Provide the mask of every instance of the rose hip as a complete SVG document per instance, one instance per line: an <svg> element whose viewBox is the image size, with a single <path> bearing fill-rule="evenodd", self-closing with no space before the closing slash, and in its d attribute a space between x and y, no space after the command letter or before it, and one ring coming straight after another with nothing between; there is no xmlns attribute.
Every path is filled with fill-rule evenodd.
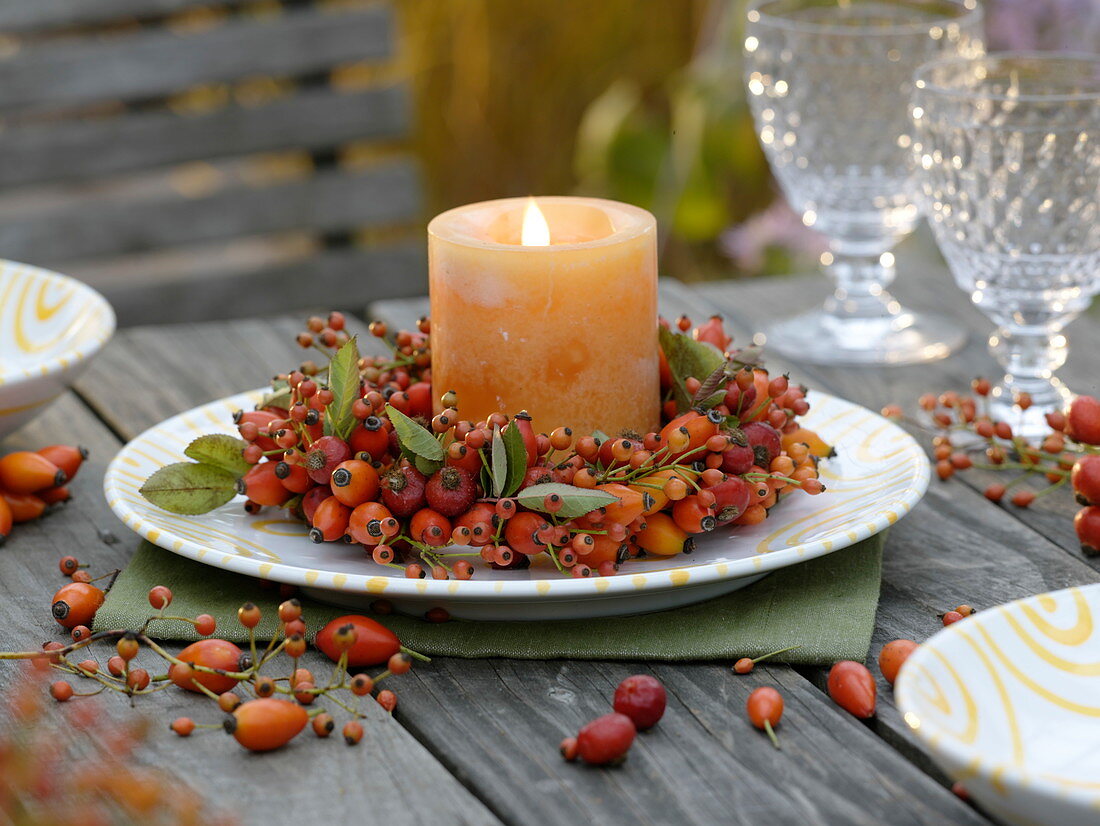
<svg viewBox="0 0 1100 826"><path fill-rule="evenodd" d="M383 502L393 515L402 518L410 517L426 504L426 479L420 472L410 465L406 464L397 467L383 477L381 484Z"/></svg>
<svg viewBox="0 0 1100 826"><path fill-rule="evenodd" d="M1100 455L1091 454L1082 457L1074 464L1071 475L1071 483L1079 503L1083 505L1095 505L1100 504Z"/></svg>
<svg viewBox="0 0 1100 826"><path fill-rule="evenodd" d="M444 466L429 479L425 486L425 496L429 507L446 517L454 517L466 512L474 502L477 492L473 475L463 468L452 466Z"/></svg>
<svg viewBox="0 0 1100 826"><path fill-rule="evenodd" d="M636 730L634 723L628 716L620 713L610 713L595 719L580 729L577 736L577 753L589 765L607 765L616 764L624 760L635 738Z"/></svg>
<svg viewBox="0 0 1100 826"><path fill-rule="evenodd" d="M347 442L332 436L323 436L312 443L305 457L304 464L312 480L320 484L329 484L332 472L343 462L351 458L351 450Z"/></svg>
<svg viewBox="0 0 1100 826"><path fill-rule="evenodd" d="M1075 529L1083 551L1086 555L1093 556L1100 554L1100 506L1089 506L1080 510L1075 516L1074 521Z"/></svg>
<svg viewBox="0 0 1100 826"><path fill-rule="evenodd" d="M829 695L839 706L858 718L865 719L873 716L875 712L877 688L873 677L865 666L854 661L844 660L835 664L828 675L827 686Z"/></svg>
<svg viewBox="0 0 1100 826"><path fill-rule="evenodd" d="M647 730L657 723L664 714L667 700L666 691L661 683L655 678L649 675L640 674L628 677L620 683L614 694L613 707L615 711L630 718L638 731Z"/></svg>
<svg viewBox="0 0 1100 826"><path fill-rule="evenodd" d="M779 749L779 744L773 729L780 721L784 708L784 702L781 694L774 688L770 686L763 686L754 690L749 697L746 704L746 711L750 721L754 727L766 731L774 746Z"/></svg>
<svg viewBox="0 0 1100 826"><path fill-rule="evenodd" d="M1071 404L1068 412L1065 432L1071 438L1083 444L1096 445L1100 444L1100 401L1091 396L1078 396Z"/></svg>
<svg viewBox="0 0 1100 826"><path fill-rule="evenodd" d="M894 684L898 673L902 665L918 646L916 642L906 639L898 639L887 643L880 652L878 660L881 673L890 685Z"/></svg>
<svg viewBox="0 0 1100 826"><path fill-rule="evenodd" d="M765 469L770 467L771 463L782 451L781 436L775 428L764 422L752 422L744 426L742 430L754 455L754 461L756 465Z"/></svg>

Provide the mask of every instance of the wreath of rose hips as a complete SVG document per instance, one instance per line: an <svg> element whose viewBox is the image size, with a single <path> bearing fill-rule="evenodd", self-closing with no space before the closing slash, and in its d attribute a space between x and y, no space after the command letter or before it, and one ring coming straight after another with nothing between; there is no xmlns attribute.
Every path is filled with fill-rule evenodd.
<svg viewBox="0 0 1100 826"><path fill-rule="evenodd" d="M800 489L813 496L824 491L816 467L831 449L797 420L809 410L805 388L767 373L756 350L732 350L719 315L694 328L689 318L661 322L662 427L651 433L577 434L567 426L536 434L528 414L496 412L480 422L462 419L460 401L453 392L440 393L441 411L433 415L430 320L392 335L381 321L368 326L371 334L389 344L389 355L361 357L340 313L310 318L297 343L325 355L325 367L311 361L277 378L272 394L255 410L236 413L240 452L225 458L224 471L244 461L234 486L251 514L265 507L282 507L307 523L312 541L360 544L376 563L401 570L407 578L470 579L478 561L494 569L524 568L543 556L561 572L580 577L615 574L621 565L641 556L667 557L694 550L694 537L725 525L757 525L785 492ZM171 485L195 487L187 476L196 466L182 463L154 474L142 489L147 498L169 511L182 506ZM162 474L170 469L185 474L172 481Z"/></svg>

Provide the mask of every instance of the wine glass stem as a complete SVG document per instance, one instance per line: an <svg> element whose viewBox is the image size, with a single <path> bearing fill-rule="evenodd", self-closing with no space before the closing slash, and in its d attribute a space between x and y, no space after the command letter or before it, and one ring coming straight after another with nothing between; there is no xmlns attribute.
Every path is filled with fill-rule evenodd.
<svg viewBox="0 0 1100 826"><path fill-rule="evenodd" d="M1037 328L1017 328L1002 326L989 339L990 351L1006 372L1001 384L993 393L1005 404L1011 404L1019 393L1029 393L1034 407L1047 411L1064 407L1071 395L1068 390L1053 373L1065 363L1068 349L1065 337L1057 329Z"/></svg>
<svg viewBox="0 0 1100 826"><path fill-rule="evenodd" d="M880 255L868 256L845 255L836 253L832 261L825 265L825 271L835 284L834 294L825 301L825 311L835 317L842 319L872 320L894 318L900 311L900 305L885 288L894 280L896 274L893 265L884 265Z"/></svg>

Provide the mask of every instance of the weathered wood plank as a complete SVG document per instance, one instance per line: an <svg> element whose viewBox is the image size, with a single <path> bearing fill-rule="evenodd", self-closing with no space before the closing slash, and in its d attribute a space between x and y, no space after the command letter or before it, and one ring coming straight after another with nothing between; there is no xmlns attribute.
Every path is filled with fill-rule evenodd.
<svg viewBox="0 0 1100 826"><path fill-rule="evenodd" d="M431 668L419 669L403 692L397 716L457 774L475 787L491 807L508 822L558 824L594 823L685 824L744 823L981 823L985 821L929 779L788 668L766 669L740 679L719 665L667 664L653 670L641 665L564 662L465 661L436 658ZM657 728L638 737L624 767L600 770L562 762L555 747L560 739L609 709L609 699L620 679L637 672L655 673L669 691L669 707ZM753 687L775 684L787 698L778 751L744 719L744 704Z"/></svg>
<svg viewBox="0 0 1100 826"><path fill-rule="evenodd" d="M126 17L144 19L176 13L192 8L209 5L209 0L93 0L12 0L0 6L0 31L17 32L41 30L111 22ZM223 0L218 5L231 6L239 5L246 0Z"/></svg>
<svg viewBox="0 0 1100 826"><path fill-rule="evenodd" d="M149 194L135 195L128 191L104 193L92 190L42 209L29 209L0 223L0 256L50 265L79 258L102 257L246 235L308 229L327 232L353 229L361 226L399 224L419 215L420 193L417 168L411 161L393 160L358 172L332 169L298 180L261 186L228 186L201 197L188 197L166 185Z"/></svg>
<svg viewBox="0 0 1100 826"><path fill-rule="evenodd" d="M0 63L0 109L42 110L113 100L137 100L162 97L190 86L254 75L292 76L324 70L342 62L385 59L392 54L392 10L386 6L320 9L315 7L295 8L272 19L235 18L209 30L185 34L156 28L99 40L69 40L23 49Z"/></svg>
<svg viewBox="0 0 1100 826"><path fill-rule="evenodd" d="M251 153L288 149L314 150L333 147L347 141L365 139L391 139L403 135L409 124L409 102L406 88L397 86L345 93L323 88L304 89L290 97L255 107L235 105L208 114L185 116L163 111L124 114L117 117L10 128L0 133L0 186L86 179L187 161L224 158Z"/></svg>
<svg viewBox="0 0 1100 826"><path fill-rule="evenodd" d="M148 744L139 752L138 758L180 777L221 811L237 814L242 825L286 824L289 812L307 812L319 823L345 823L354 812L371 812L371 817L400 826L419 824L496 824L500 822L404 729L373 704L369 704L365 736L357 749L348 749L336 738L321 743L307 731L286 750L259 758L248 755L220 732L198 733L184 744L167 731L167 723L182 714L207 722L217 722L221 714L209 702L173 689L137 704L139 712L155 715ZM2 443L1 451L35 447L58 441L76 441L91 448L91 458L74 482L75 500L39 522L19 526L0 552L0 621L5 625L3 648L37 648L46 639L65 639L48 612L49 597L64 581L56 567L59 556L72 553L102 573L125 564L140 541L109 512L100 490L104 468L119 446L117 439L73 394L67 394L28 426ZM112 412L125 419L131 399L154 397L172 381L136 384L123 381L113 387ZM109 345L105 354L128 364L148 363L149 354L138 351L123 338ZM254 371L262 358L250 350L223 353L222 364L236 361ZM121 716L127 713L125 697L102 697L106 712ZM324 674L332 663L311 652L302 665ZM8 664L0 668L0 686L9 685L17 669ZM161 671L161 661L142 655L142 664ZM293 344L272 352L285 360L291 355ZM306 761L310 767L308 777L323 781L308 781L301 768ZM218 372L212 361L205 366L212 376Z"/></svg>
<svg viewBox="0 0 1100 826"><path fill-rule="evenodd" d="M216 320L240 317L244 303L250 316L289 312L295 308L346 307L357 310L379 296L397 296L423 292L427 285L425 248L421 242L406 241L360 249L351 248L328 250L313 256L281 265L241 271L204 271L184 272L168 280L130 284L116 280L96 286L112 304L121 326L160 323Z"/></svg>

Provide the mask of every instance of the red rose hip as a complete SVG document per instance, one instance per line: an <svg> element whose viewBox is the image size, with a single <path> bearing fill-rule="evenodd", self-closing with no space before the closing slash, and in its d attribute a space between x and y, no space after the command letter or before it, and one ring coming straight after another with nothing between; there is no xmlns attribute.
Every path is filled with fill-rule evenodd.
<svg viewBox="0 0 1100 826"><path fill-rule="evenodd" d="M1083 456L1074 464L1071 475L1071 483L1079 503L1083 505L1095 505L1100 504L1100 455L1091 454Z"/></svg>
<svg viewBox="0 0 1100 826"><path fill-rule="evenodd" d="M827 681L828 694L839 706L858 718L863 719L869 718L875 714L877 688L874 678L863 664L848 660L837 662L830 671Z"/></svg>
<svg viewBox="0 0 1100 826"><path fill-rule="evenodd" d="M611 713L595 719L580 729L577 736L577 753L589 765L606 765L615 764L624 760L634 740L636 732L635 725L628 716L618 713Z"/></svg>
<svg viewBox="0 0 1100 826"><path fill-rule="evenodd" d="M1093 556L1100 554L1100 506L1089 506L1079 510L1074 519L1075 529L1083 551L1086 555Z"/></svg>
<svg viewBox="0 0 1100 826"><path fill-rule="evenodd" d="M617 688L614 695L613 706L615 711L630 718L638 731L647 730L657 723L662 717L666 707L667 697L664 687L657 679L649 675L639 674L624 679Z"/></svg>

